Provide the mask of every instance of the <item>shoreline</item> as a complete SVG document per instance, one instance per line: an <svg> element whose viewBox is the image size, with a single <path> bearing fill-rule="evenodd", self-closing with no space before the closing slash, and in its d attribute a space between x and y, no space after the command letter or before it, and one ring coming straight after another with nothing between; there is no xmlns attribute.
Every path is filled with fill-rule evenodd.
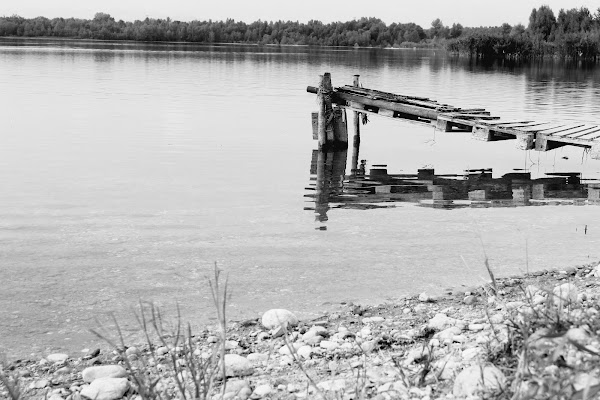
<svg viewBox="0 0 600 400"><path fill-rule="evenodd" d="M600 326L591 326L600 307L600 261L584 265L496 279L498 294L491 283L471 289L457 288L437 296L425 293L374 306L347 303L339 304L337 310L315 319L300 321L286 333L295 354L291 353L280 330L264 327L258 319L229 323L225 345L226 352L246 360L249 364L230 378L230 398L317 398L323 393L327 399L341 393L357 395L356 377L364 379L360 389L366 398L463 398L456 395L457 384L471 367L490 369L498 384L466 386L493 392L502 398L518 390L541 390L546 383L518 376L519 352L510 353L505 346L519 338L518 332L501 326L533 315L540 310L551 310L552 293L561 285L576 288L567 295L573 302L557 311L566 321L580 321L573 326L561 326L577 341L592 352L599 346ZM115 352L102 345L81 357L73 355L48 355L43 359L12 361L6 370L20 375L24 399L47 395L55 400L84 400L88 384L82 377L85 369L92 366L119 365L126 371L127 387L126 396L137 394L132 374L137 361L151 361L169 364L169 347L158 344L152 349L145 343L126 343L127 351ZM565 367L561 368L543 356L533 364L545 365L539 376L543 377L549 371L571 385L560 390L580 391L582 379L592 387L600 384L600 371L597 357L565 342L557 342L561 335L545 340L543 349L563 349ZM196 353L204 355L221 342L217 328L206 328L192 336ZM174 390L175 383L167 370L156 371L152 364L144 362L147 373L158 377ZM533 334L545 327L532 320ZM542 350L532 346L533 355ZM306 380L311 375L315 387Z"/></svg>

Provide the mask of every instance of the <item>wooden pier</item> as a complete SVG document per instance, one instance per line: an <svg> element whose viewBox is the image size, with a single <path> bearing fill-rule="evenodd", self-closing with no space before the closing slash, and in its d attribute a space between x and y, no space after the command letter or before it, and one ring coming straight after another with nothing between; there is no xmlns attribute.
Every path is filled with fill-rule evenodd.
<svg viewBox="0 0 600 400"><path fill-rule="evenodd" d="M397 119L401 119L433 126L437 129L446 132L471 132L473 138L481 141L516 140L516 147L523 150L549 151L566 145L582 147L590 150L590 158L600 160L600 126L583 123L572 123L525 120L503 120L482 108L462 108L420 97L401 95L359 87L359 76L355 74L353 84L334 88L331 83L331 75L325 72L318 87L307 86L307 92L317 94L319 101L319 111L313 114L313 137L319 141L319 150L346 149L348 144L346 109L354 110L354 143L360 142L360 116L371 114Z"/></svg>

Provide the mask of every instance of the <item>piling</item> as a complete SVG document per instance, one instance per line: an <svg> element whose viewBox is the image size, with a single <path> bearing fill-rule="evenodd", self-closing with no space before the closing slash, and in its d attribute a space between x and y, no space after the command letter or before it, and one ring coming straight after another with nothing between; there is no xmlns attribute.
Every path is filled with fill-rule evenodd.
<svg viewBox="0 0 600 400"><path fill-rule="evenodd" d="M352 167L353 172L358 170L358 165L360 142L360 113L356 111L353 112L354 131L353 144ZM353 86L355 87L359 87L359 79L360 75L356 74L354 75Z"/></svg>

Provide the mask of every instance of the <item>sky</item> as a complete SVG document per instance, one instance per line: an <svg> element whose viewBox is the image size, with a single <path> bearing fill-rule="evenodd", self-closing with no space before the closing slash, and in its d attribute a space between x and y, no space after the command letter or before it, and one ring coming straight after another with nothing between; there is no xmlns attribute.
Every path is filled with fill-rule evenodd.
<svg viewBox="0 0 600 400"><path fill-rule="evenodd" d="M381 19L387 24L394 22L414 22L425 28L429 27L434 19L440 18L445 25L460 23L464 26L496 26L506 22L512 25L519 23L527 25L531 10L545 4L551 7L556 15L561 8L569 9L585 6L593 13L600 7L599 1L581 0L503 0L499 1L479 0L379 0L375 1L353 0L333 1L311 0L155 0L0 0L0 16L19 15L26 18L44 16L49 18L60 17L71 17L91 19L97 11L108 13L118 20L130 21L147 18L168 18L184 21L199 20L222 20L230 18L247 22L258 20L290 20L304 22L313 19L325 22L344 21L362 17L376 17Z"/></svg>

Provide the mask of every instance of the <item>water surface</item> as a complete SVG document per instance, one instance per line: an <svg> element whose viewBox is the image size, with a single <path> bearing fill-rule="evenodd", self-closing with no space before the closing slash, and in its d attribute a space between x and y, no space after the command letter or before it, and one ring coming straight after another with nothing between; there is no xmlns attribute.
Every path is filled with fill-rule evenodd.
<svg viewBox="0 0 600 400"><path fill-rule="evenodd" d="M423 291L435 292L449 286L478 284L486 278L482 263L484 249L500 276L525 270L562 267L600 259L600 207L587 204L582 206L551 204L541 207L503 207L440 209L402 201L384 201L385 207L342 207L333 199L324 222L315 214L311 170L313 151L310 112L316 110L315 97L304 90L324 72L331 71L334 85L348 84L358 72L365 87L430 98L462 107L483 107L504 118L526 118L600 123L600 71L594 66L561 63L485 64L447 57L435 51L234 46L156 45L1 39L0 44L0 139L0 350L14 356L58 350L77 352L93 342L88 330L115 313L128 332L135 330L131 311L140 298L157 302L172 313L178 300L185 318L201 324L213 317L205 278L215 263L228 272L232 291L229 314L234 319L252 317L271 307L289 308L304 317L313 316L342 301L377 302ZM517 169L539 179L554 173L575 172L586 182L600 178L600 161L589 160L581 148L564 147L547 153L515 150L512 141L484 143L471 140L469 134L436 132L430 127L373 117L363 130L360 156L368 169L384 163L389 174L416 174L418 169L434 169L436 174L463 174L463 170L492 168L494 180Z"/></svg>

